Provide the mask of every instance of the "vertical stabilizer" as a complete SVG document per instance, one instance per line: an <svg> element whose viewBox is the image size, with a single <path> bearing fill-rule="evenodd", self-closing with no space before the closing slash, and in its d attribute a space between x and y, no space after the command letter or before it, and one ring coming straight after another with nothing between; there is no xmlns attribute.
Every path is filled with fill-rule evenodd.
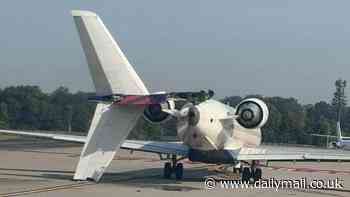
<svg viewBox="0 0 350 197"><path fill-rule="evenodd" d="M113 38L110 33L101 20L95 13L88 11L73 10L72 13L79 35L80 39L89 67L90 72L94 83L97 95L101 96L115 94L149 94L145 86L119 47L117 43Z"/></svg>
<svg viewBox="0 0 350 197"><path fill-rule="evenodd" d="M342 136L341 129L340 121L337 121L336 129L337 135L337 141L341 141L342 140Z"/></svg>
<svg viewBox="0 0 350 197"><path fill-rule="evenodd" d="M95 87L97 96L101 96L115 94L123 94L144 95L149 93L143 83L120 49L115 41L98 16L94 13L87 11L72 11L81 42ZM90 126L89 132L73 179L80 180L92 179L98 182L100 179L129 133L134 127L143 112L143 107L137 106L122 106L111 104L99 103L96 108L94 116Z"/></svg>

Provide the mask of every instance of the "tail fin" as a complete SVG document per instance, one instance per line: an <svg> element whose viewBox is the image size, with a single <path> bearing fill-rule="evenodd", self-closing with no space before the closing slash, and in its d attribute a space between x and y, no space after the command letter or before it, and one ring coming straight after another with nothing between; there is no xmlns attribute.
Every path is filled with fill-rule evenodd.
<svg viewBox="0 0 350 197"><path fill-rule="evenodd" d="M101 96L115 94L131 94L140 95L149 94L145 86L135 71L126 58L116 42L99 17L94 12L74 10L72 13L76 26L78 30L80 39L89 67L96 91L96 95Z"/></svg>
<svg viewBox="0 0 350 197"><path fill-rule="evenodd" d="M72 11L82 44L87 60L95 87L97 96L101 96L118 94L147 95L148 91L106 28L103 23L97 15L91 12L85 11ZM142 107L133 105L129 106L123 105L124 106L102 103L98 103L95 112L84 147L80 156L80 159L73 179L80 180L92 179L98 182L111 162L114 156L127 136L134 127L138 119L142 115L144 108Z"/></svg>
<svg viewBox="0 0 350 197"><path fill-rule="evenodd" d="M341 129L340 121L338 121L336 127L337 137L337 141L338 141L342 140L342 136Z"/></svg>

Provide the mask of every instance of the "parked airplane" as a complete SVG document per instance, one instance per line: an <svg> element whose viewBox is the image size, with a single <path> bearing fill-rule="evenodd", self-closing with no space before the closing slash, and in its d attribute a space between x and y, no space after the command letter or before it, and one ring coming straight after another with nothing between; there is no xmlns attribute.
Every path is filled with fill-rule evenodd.
<svg viewBox="0 0 350 197"><path fill-rule="evenodd" d="M183 175L183 166L180 161L186 158L192 161L197 161L206 163L231 164L236 168L241 169L242 180L246 181L252 179L256 181L262 178L262 171L258 164L259 160L270 161L288 161L305 160L328 161L350 161L350 155L341 152L323 151L319 150L288 147L278 147L260 146L261 140L261 128L267 122L269 114L268 108L262 100L251 98L243 100L234 108L212 99L213 92L198 92L168 93L160 92L151 95L99 17L94 13L87 11L72 11L73 16L96 90L96 96L90 99L98 102L92 122L87 136L77 136L18 131L0 130L0 132L14 134L34 136L74 142L85 143L74 176L74 180L84 180L91 179L98 182L120 147L124 149L156 153L162 155L168 155L169 161L164 164L164 177L169 178L174 174L177 179L181 179ZM155 125L166 122L171 116L177 119L177 125L178 137L183 143L125 140L129 133L134 127L139 118L144 118ZM180 100L189 102L179 109L176 104Z"/></svg>
<svg viewBox="0 0 350 197"><path fill-rule="evenodd" d="M327 138L327 147L329 144L332 148L333 147L340 149L350 150L350 137L343 137L342 134L340 122L338 120L337 124L336 129L337 136L329 135L315 134L311 134L312 136L325 137ZM329 138L336 139L336 141L331 141L333 142L328 143L328 140Z"/></svg>

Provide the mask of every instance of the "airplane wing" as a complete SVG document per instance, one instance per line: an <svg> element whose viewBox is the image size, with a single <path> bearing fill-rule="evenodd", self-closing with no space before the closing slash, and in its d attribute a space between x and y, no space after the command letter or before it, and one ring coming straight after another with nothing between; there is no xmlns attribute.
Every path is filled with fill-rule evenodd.
<svg viewBox="0 0 350 197"><path fill-rule="evenodd" d="M257 160L278 161L350 161L350 152L342 150L336 149L313 148L309 147L275 146L261 146L257 148L242 148L237 155L237 160L245 160L243 161L252 160Z"/></svg>
<svg viewBox="0 0 350 197"><path fill-rule="evenodd" d="M121 147L122 149L126 149L138 151L155 153L162 154L173 154L186 157L188 153L188 147L179 142L164 142L150 141L130 140L125 140Z"/></svg>
<svg viewBox="0 0 350 197"><path fill-rule="evenodd" d="M312 136L321 137L337 138L338 138L338 136L330 135L316 134L311 134ZM350 140L350 137L343 137L344 136L340 137L343 139L341 140Z"/></svg>
<svg viewBox="0 0 350 197"><path fill-rule="evenodd" d="M188 151L188 147L178 142L160 142L152 141L132 140L125 140L122 144L120 148L129 150L147 152L161 154L174 154L182 156L187 156ZM57 140L71 142L84 143L88 140L86 136L71 135L61 134L47 133L37 132L23 131L11 130L0 130L0 133L18 135L29 136Z"/></svg>
<svg viewBox="0 0 350 197"><path fill-rule="evenodd" d="M85 143L86 139L86 136L70 135L60 134L48 133L36 132L26 131L8 130L0 130L0 133L7 134L19 135L36 137L45 138L56 140L66 141L70 142Z"/></svg>
<svg viewBox="0 0 350 197"><path fill-rule="evenodd" d="M236 155L236 159L243 161L255 160L278 161L350 161L350 155L349 151L338 149L331 149L317 148L303 147L281 146L268 146L264 145L257 148L242 148ZM125 140L122 144L120 148L130 150L162 154L174 154L187 157L189 148L187 146L177 142L160 142L152 141L130 140ZM29 136L72 142L85 143L87 137L83 136L59 134L48 133L34 132L11 130L0 130L0 133Z"/></svg>
<svg viewBox="0 0 350 197"><path fill-rule="evenodd" d="M311 136L323 137L336 138L337 138L337 136L331 135L317 134L311 134Z"/></svg>

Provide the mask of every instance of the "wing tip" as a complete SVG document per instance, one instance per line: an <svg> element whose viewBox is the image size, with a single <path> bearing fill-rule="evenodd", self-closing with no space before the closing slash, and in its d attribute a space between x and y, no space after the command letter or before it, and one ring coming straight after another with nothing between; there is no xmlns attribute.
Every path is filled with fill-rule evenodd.
<svg viewBox="0 0 350 197"><path fill-rule="evenodd" d="M74 16L95 16L96 18L97 14L91 11L83 10L71 10L71 15Z"/></svg>

